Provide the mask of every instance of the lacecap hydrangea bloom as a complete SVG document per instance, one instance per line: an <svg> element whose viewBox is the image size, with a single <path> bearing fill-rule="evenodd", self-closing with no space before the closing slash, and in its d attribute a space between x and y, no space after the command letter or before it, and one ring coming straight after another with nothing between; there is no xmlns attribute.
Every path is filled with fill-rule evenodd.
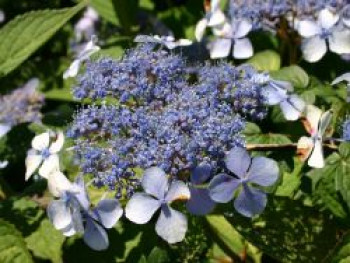
<svg viewBox="0 0 350 263"><path fill-rule="evenodd" d="M251 81L251 69L247 75L243 66L241 69L225 63L213 66L208 64L190 71L182 57L161 49L154 51L154 45L147 44L130 51L120 60L105 58L87 64L86 72L78 78L78 85L72 90L76 97L82 99L86 98L104 100L108 98L115 102L85 107L78 111L68 133L75 141L76 152L81 161L81 169L84 174L92 174L95 178L95 185L100 186L104 185L117 192L117 196L121 196L122 190L126 190L127 195L131 196L139 181L135 176L135 168L147 169L155 165L174 177L185 176L200 163L207 159L214 171L218 168L225 152L236 146L244 146L244 140L241 133L245 126L245 118L261 119L266 115L265 100L262 90L262 85ZM192 82L193 74L197 80Z"/></svg>

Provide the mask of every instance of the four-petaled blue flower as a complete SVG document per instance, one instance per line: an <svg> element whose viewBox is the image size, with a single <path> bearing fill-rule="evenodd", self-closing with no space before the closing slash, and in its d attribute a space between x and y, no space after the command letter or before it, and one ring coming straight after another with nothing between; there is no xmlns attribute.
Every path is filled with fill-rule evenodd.
<svg viewBox="0 0 350 263"><path fill-rule="evenodd" d="M213 210L215 206L215 202L210 198L209 191L208 189L200 186L200 185L205 183L210 177L212 173L212 167L207 163L203 162L196 167L193 171L190 178L191 183L189 188L191 196L190 200L186 204L188 210L191 214L198 215L204 215L209 213Z"/></svg>
<svg viewBox="0 0 350 263"><path fill-rule="evenodd" d="M90 210L90 201L82 177L78 176L72 190L64 192L59 200L55 200L50 203L47 209L48 217L56 229L62 231L65 236L71 236L77 233L84 233L83 236L84 242L91 248L98 251L107 249L109 244L108 236L104 228L112 228L117 222L122 215L123 211L117 199L105 199L100 201L94 209Z"/></svg>
<svg viewBox="0 0 350 263"><path fill-rule="evenodd" d="M145 193L135 193L129 201L125 209L126 217L133 222L139 224L144 224L150 221L150 220L155 213L160 207L161 212L156 224L156 233L167 242L171 244L182 241L184 239L187 228L187 218L181 213L171 208L170 203L176 200L188 200L190 197L190 193L189 189L185 183L180 181L175 181L169 182L169 179L163 170L157 167L152 167L145 170L141 183Z"/></svg>
<svg viewBox="0 0 350 263"><path fill-rule="evenodd" d="M234 202L235 209L241 214L247 217L253 217L253 216L261 213L265 208L267 200L266 193L259 189L253 187L248 183L253 183L262 186L270 186L274 184L278 178L279 170L277 163L273 160L265 157L256 157L252 159L245 149L237 147L232 149L227 155L225 159L225 163L228 170L233 173L236 177L225 173L222 173L214 177L209 184L209 192L212 199L217 202L222 203L226 203L234 198L234 194L238 187L242 184L242 189Z"/></svg>

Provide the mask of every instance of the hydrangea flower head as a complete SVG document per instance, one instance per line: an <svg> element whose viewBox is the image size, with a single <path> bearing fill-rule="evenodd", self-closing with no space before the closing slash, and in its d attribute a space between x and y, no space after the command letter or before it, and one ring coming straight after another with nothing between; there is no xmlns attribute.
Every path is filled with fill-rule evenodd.
<svg viewBox="0 0 350 263"><path fill-rule="evenodd" d="M256 188L251 185L252 183L264 187L273 185L278 178L279 170L277 163L273 160L265 157L259 157L251 158L245 149L237 147L232 149L227 155L225 159L225 163L227 168L233 175L225 173L218 174L210 182L209 187L210 195L213 200L220 203L226 203L230 201L234 198L234 194L240 185L242 188L234 202L235 209L241 214L247 217L253 217L253 216L261 213L264 209L267 202L266 193L261 190Z"/></svg>
<svg viewBox="0 0 350 263"><path fill-rule="evenodd" d="M163 170L157 167L153 167L145 170L141 183L145 193L135 193L129 201L125 209L126 217L133 222L139 224L144 224L150 221L150 220L158 209L162 210L156 224L156 230L157 234L170 244L182 241L184 239L187 228L187 219L183 214L171 208L170 205L173 201L180 200L188 200L190 197L190 192L186 184L181 181L175 181L169 182L169 179Z"/></svg>

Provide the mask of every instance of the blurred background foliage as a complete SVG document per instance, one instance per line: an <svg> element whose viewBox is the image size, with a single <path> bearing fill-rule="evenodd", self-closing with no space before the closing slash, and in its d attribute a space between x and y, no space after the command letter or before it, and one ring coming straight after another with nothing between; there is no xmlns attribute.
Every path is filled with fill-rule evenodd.
<svg viewBox="0 0 350 263"><path fill-rule="evenodd" d="M276 195L270 197L267 209L262 215L252 220L226 212L232 210L231 204L217 208L212 215L205 217L189 217L189 229L185 241L176 245L167 245L154 233L153 224L143 225L132 224L125 219L109 232L110 246L107 251L97 252L90 250L80 238L66 238L51 225L47 218L45 209L50 199L44 180L24 181L24 160L32 137L46 127L64 129L70 121L79 102L73 100L70 90L75 80L63 80L62 75L73 59L72 43L74 36L74 26L88 4L99 13L98 34L102 50L95 57L106 56L119 57L127 49L133 46L132 40L138 33L165 35L172 31L176 38L194 39L194 30L196 23L204 14L202 0L89 0L91 2L64 0L30 1L0 0L0 8L6 15L6 21L0 25L0 94L5 94L26 82L29 78L36 77L41 81L40 90L45 96L43 126L34 124L24 124L14 127L10 133L0 139L0 157L9 161L9 166L0 171L0 262L18 263L35 262L136 262L144 263L183 262L350 262L349 210L350 206L350 146L342 143L338 154L329 149L326 168L312 171L297 160L293 149L285 149L274 152L258 152L278 160L282 173L280 181L271 191ZM338 134L340 121L349 109L345 88L330 87L330 81L350 68L349 63L330 53L320 63L310 64L300 61L299 65L291 65L282 43L274 34L258 32L251 35L256 55L248 61L257 69L270 72L276 79L287 80L293 82L297 93L309 103L314 103L326 109L333 108L335 116L331 133ZM245 132L247 143L263 143L282 144L294 142L305 132L302 125L285 122L278 108L270 110L268 119L261 123L248 125ZM204 47L196 42L194 50L181 50L189 59L200 54L208 58ZM64 169L72 179L78 171L68 154L64 161Z"/></svg>

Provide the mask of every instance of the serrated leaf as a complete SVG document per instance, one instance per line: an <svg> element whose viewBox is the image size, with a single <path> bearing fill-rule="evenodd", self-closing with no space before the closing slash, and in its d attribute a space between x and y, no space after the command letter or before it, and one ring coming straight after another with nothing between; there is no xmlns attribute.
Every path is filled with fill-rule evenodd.
<svg viewBox="0 0 350 263"><path fill-rule="evenodd" d="M0 76L6 75L17 67L47 41L69 20L87 4L83 2L74 7L57 10L44 10L28 12L23 15L18 16L0 29Z"/></svg>
<svg viewBox="0 0 350 263"><path fill-rule="evenodd" d="M274 51L270 50L266 50L266 51L259 52L255 54L252 58L247 61L247 63L251 64L256 70L263 71L275 71L280 69L281 65L281 60L279 54Z"/></svg>
<svg viewBox="0 0 350 263"><path fill-rule="evenodd" d="M29 252L26 247L24 240L20 232L11 224L4 220L0 219L0 263L32 263L33 261Z"/></svg>
<svg viewBox="0 0 350 263"><path fill-rule="evenodd" d="M231 217L227 217L227 220L249 241L265 253L281 262L323 262L329 252L333 250L338 238L337 223L331 219L329 215L322 213L311 207L304 206L300 201L296 201L285 198L280 198L269 196L268 205L263 213L258 217L252 220L236 214Z"/></svg>
<svg viewBox="0 0 350 263"><path fill-rule="evenodd" d="M170 262L167 252L165 250L158 247L154 247L151 252L147 258L147 262L150 263L163 263Z"/></svg>
<svg viewBox="0 0 350 263"><path fill-rule="evenodd" d="M280 196L291 197L296 191L299 187L301 183L301 177L300 173L303 166L303 163L300 161L295 157L293 161L294 161L294 168L292 172L292 173L283 172L281 184L277 187L275 194L275 195Z"/></svg>
<svg viewBox="0 0 350 263"><path fill-rule="evenodd" d="M293 66L285 67L277 71L270 72L270 73L272 77L273 78L277 80L283 80L288 81L293 84L294 87L299 88L304 88L308 86L309 82L309 77L307 73L300 67L296 65L291 65Z"/></svg>
<svg viewBox="0 0 350 263"><path fill-rule="evenodd" d="M51 260L54 263L58 263L62 262L62 246L65 239L61 232L55 229L48 219L44 219L40 224L39 228L32 234L25 239L28 247L33 253L37 257L41 259Z"/></svg>

